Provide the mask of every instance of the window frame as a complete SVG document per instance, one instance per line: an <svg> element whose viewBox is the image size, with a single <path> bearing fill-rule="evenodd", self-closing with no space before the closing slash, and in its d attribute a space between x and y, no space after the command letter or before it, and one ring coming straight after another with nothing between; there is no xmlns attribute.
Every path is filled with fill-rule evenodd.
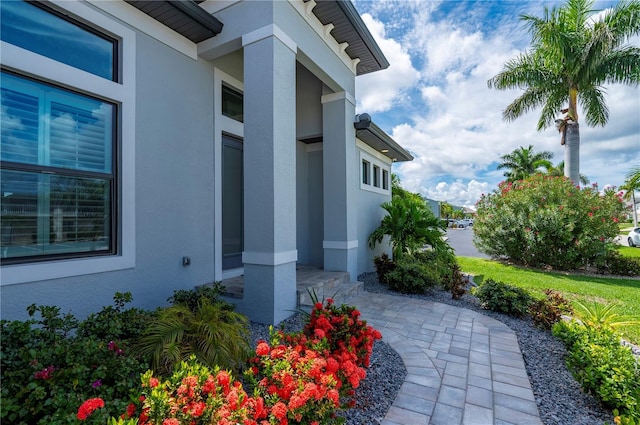
<svg viewBox="0 0 640 425"><path fill-rule="evenodd" d="M53 0L46 3L47 7L71 18L74 23L81 23L117 41L117 82L107 79L0 40L2 52L2 70L89 96L114 103L118 107L114 119L114 132L116 155L112 157L115 191L111 199L116 201L116 207L113 211L114 218L111 232L116 232L115 254L85 257L74 256L70 259L52 259L45 261L35 261L31 259L27 262L16 264L8 264L2 259L2 286L29 282L40 281L133 268L136 262L135 249L135 115L136 82L135 73L136 49L136 32L87 3Z"/></svg>
<svg viewBox="0 0 640 425"><path fill-rule="evenodd" d="M363 142L358 139L355 141L359 152L359 160L361 165L360 170L360 189L367 191L385 195L390 195L391 193L389 180L391 173L392 161L386 157L378 153ZM368 183L365 183L365 163L368 171ZM375 171L376 167L378 171L378 180L376 186L375 175Z"/></svg>
<svg viewBox="0 0 640 425"><path fill-rule="evenodd" d="M365 185L370 186L371 184L371 162L365 159L362 159L361 162L362 165L361 170L361 177L362 175L361 181L363 185Z"/></svg>
<svg viewBox="0 0 640 425"><path fill-rule="evenodd" d="M117 231L118 227L118 187L117 183L118 165L118 146L117 130L118 126L118 108L116 104L96 97L79 94L83 97L88 97L92 100L110 104L115 108L110 126L110 147L109 158L111 166L111 172L99 171L92 171L80 168L67 168L61 165L51 165L49 157L44 164L36 163L28 163L4 160L0 160L0 168L3 170L30 173L35 176L42 176L101 179L107 181L110 195L108 204L109 218L109 235L110 241L108 250L47 253L47 249L43 249L43 254L29 256L9 257L1 259L4 265L34 263L55 260L115 255L117 251L119 236ZM51 115L52 104L61 102L67 98L72 98L79 93L49 83L45 83L34 78L23 76L11 71L1 70L2 74L9 75L20 80L17 85L22 86L23 92L31 91L33 96L38 96L41 89L36 86L31 86L29 82L42 86L53 88L55 90L47 94L48 98L44 107L45 113ZM37 200L38 209L45 207L52 192L48 191L42 193L38 193ZM46 140L42 146L43 141L38 140L38 150L51 151L50 140ZM41 234L44 230L38 223L37 240L46 239L46 233ZM51 128L39 130L42 134L50 132ZM80 101L85 103L85 98ZM38 244L38 248L42 245Z"/></svg>

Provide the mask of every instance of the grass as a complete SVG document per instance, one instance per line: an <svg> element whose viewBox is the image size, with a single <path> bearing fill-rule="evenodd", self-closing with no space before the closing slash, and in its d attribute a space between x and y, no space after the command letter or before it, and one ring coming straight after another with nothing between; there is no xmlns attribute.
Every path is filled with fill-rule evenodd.
<svg viewBox="0 0 640 425"><path fill-rule="evenodd" d="M543 271L503 264L498 262L479 258L457 257L458 262L464 272L472 274L483 279L489 278L507 283L526 289L539 299L544 296L543 291L550 288L559 291L568 299L572 301L596 301L603 304L614 302L619 304L618 311L624 315L640 321L640 279L629 279L587 276L576 274ZM625 338L636 344L640 345L640 325L633 325L619 329Z"/></svg>
<svg viewBox="0 0 640 425"><path fill-rule="evenodd" d="M624 256L629 257L636 258L640 258L640 248L636 247L620 246L618 247L617 248L619 253Z"/></svg>

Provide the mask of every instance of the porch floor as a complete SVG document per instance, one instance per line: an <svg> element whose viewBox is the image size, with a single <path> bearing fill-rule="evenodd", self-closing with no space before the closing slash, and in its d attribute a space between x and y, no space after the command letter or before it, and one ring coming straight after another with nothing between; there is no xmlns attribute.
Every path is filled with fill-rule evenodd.
<svg viewBox="0 0 640 425"><path fill-rule="evenodd" d="M319 300L323 300L329 297L334 298L338 303L346 298L357 295L362 291L363 286L362 282L350 282L349 272L331 271L326 271L320 266L297 264L296 271L297 303L298 307L314 305L311 299L310 293L315 293ZM244 275L222 280L222 283L225 287L225 296L231 298L242 299L244 290Z"/></svg>

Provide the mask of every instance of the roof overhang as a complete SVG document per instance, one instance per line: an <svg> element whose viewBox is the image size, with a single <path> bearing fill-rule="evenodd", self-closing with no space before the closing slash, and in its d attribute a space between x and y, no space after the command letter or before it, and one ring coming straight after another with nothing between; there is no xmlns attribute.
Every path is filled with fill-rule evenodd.
<svg viewBox="0 0 640 425"><path fill-rule="evenodd" d="M220 33L223 27L223 23L200 7L194 0L157 0L153 1L145 0L125 0L126 2L192 41L192 42L197 43L213 37Z"/></svg>
<svg viewBox="0 0 640 425"><path fill-rule="evenodd" d="M351 59L359 58L360 62L356 65L356 75L361 75L389 68L389 63L363 21L351 0L304 0L305 3L312 2L316 4L312 10L314 14L323 25L333 24L333 28L330 33L339 44L349 43L345 51Z"/></svg>
<svg viewBox="0 0 640 425"><path fill-rule="evenodd" d="M374 149L396 162L410 161L414 159L412 155L390 137L390 136L371 121L371 117L367 114L361 114L357 116L357 120L354 124L356 131L356 137Z"/></svg>

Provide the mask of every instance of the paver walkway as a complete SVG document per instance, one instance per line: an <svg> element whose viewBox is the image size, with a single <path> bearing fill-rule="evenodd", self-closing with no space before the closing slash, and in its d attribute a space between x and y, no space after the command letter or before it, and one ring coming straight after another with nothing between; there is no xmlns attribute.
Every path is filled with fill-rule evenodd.
<svg viewBox="0 0 640 425"><path fill-rule="evenodd" d="M405 297L365 292L349 299L348 303L357 306L365 320L382 333L384 341L397 351L403 360L407 371L407 376L384 420L383 425L441 424L451 425L460 424L500 425L507 424L542 424L515 333L503 323L473 311L444 304Z"/></svg>

